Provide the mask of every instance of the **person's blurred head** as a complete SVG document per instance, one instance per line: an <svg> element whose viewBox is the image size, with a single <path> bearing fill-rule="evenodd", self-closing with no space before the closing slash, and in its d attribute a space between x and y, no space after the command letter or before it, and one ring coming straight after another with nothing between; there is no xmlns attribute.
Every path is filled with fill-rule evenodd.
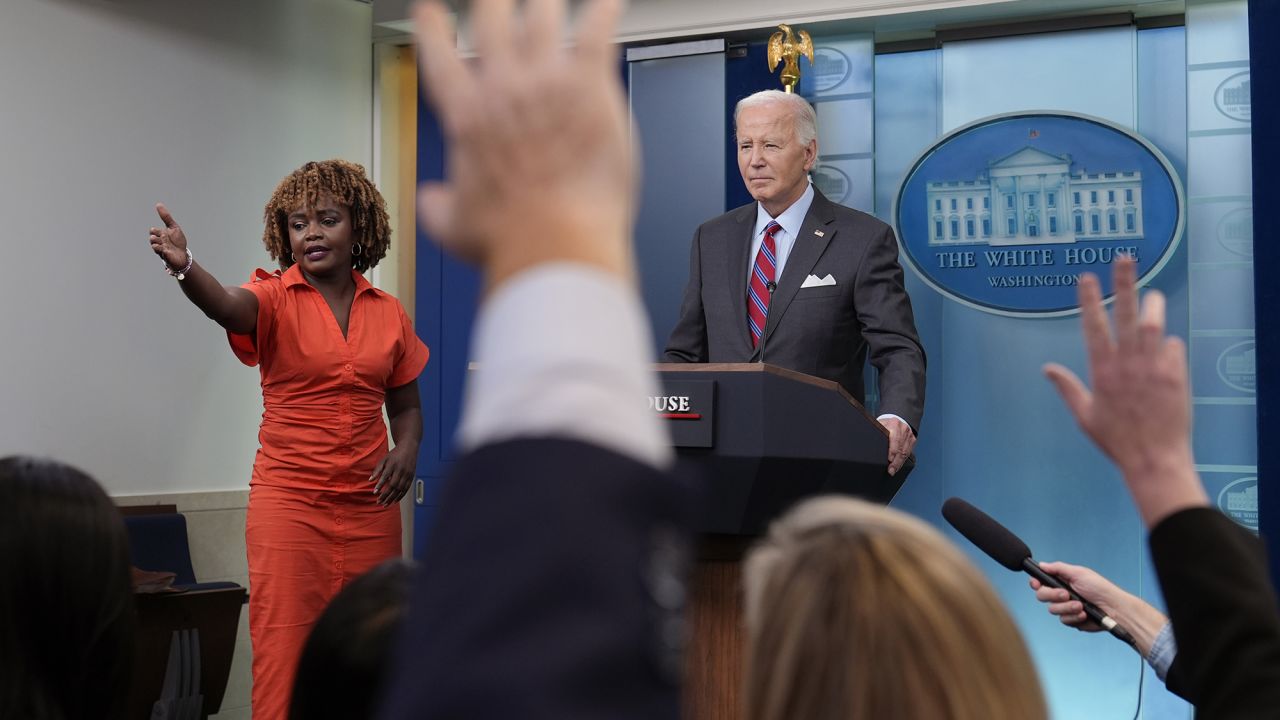
<svg viewBox="0 0 1280 720"><path fill-rule="evenodd" d="M1048 715L1032 660L1015 626L993 588L959 550L925 522L896 511L845 497L826 497L803 502L772 525L768 535L749 552L744 567L748 637L745 715L746 720L925 718L932 720L1034 720Z"/></svg>
<svg viewBox="0 0 1280 720"><path fill-rule="evenodd" d="M395 634L406 611L412 564L396 558L386 561L353 581L338 593L323 612L309 635L301 655L293 689L289 714L290 720L341 718L352 720L373 717L390 664Z"/></svg>
<svg viewBox="0 0 1280 720"><path fill-rule="evenodd" d="M127 536L118 510L95 480L75 468L50 460L13 456L0 459L0 717L30 720L61 720L114 718L122 715L129 688L135 624Z"/></svg>

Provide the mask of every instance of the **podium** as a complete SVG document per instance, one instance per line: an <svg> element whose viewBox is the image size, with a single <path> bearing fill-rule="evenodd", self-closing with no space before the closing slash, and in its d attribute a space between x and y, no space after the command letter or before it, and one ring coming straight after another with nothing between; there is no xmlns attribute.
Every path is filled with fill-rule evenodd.
<svg viewBox="0 0 1280 720"><path fill-rule="evenodd" d="M912 458L894 477L887 474L888 434L840 384L767 364L695 364L665 363L656 365L665 395L650 399L650 405L667 421L681 462L698 467L706 487L696 526L699 542L691 589L690 616L691 635L687 653L684 717L699 720L732 720L739 716L744 643L740 561L749 544L765 532L769 523L798 501L817 494L846 494L877 503L889 502L915 465Z"/></svg>

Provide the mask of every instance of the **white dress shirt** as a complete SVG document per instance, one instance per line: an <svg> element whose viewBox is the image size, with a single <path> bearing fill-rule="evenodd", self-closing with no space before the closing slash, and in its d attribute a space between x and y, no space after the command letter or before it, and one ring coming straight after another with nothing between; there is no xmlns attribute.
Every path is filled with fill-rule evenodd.
<svg viewBox="0 0 1280 720"><path fill-rule="evenodd" d="M782 228L775 235L775 253L776 267L774 281L778 282L781 278L786 261L797 238L814 198L813 186L809 183L800 198L785 210L776 218L771 217L761 204L757 203L757 217L750 250L750 265L747 269L746 281L749 285L755 259L763 242L764 232L769 224L776 221Z"/></svg>
<svg viewBox="0 0 1280 720"><path fill-rule="evenodd" d="M756 257L763 242L764 233L770 222L777 222L782 229L775 234L775 258L776 262L775 283L780 280L788 257L797 239L814 197L814 189L810 182L801 197L775 218L769 215L762 205L757 202L757 215L750 253L751 262L748 268L743 293L750 282ZM878 422L892 417L910 426L897 414L886 413L877 417Z"/></svg>

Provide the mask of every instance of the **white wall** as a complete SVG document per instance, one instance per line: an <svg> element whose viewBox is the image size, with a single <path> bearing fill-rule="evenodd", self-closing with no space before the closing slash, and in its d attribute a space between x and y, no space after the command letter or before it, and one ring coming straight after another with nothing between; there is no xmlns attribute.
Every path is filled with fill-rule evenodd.
<svg viewBox="0 0 1280 720"><path fill-rule="evenodd" d="M81 466L99 478L113 494L181 492L243 488L248 483L261 408L257 370L244 367L229 353L224 334L184 298L146 244L155 201L165 201L186 229L195 257L225 283L239 283L269 261L260 243L262 207L281 176L308 160L340 156L368 165L371 151L371 8L353 0L4 0L0 13L0 252L0 455L18 452L48 454Z"/></svg>

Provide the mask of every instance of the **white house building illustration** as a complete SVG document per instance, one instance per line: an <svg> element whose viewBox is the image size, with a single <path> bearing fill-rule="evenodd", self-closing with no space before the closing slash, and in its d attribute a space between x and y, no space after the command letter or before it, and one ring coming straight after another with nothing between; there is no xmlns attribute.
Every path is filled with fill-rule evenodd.
<svg viewBox="0 0 1280 720"><path fill-rule="evenodd" d="M1228 491L1226 494L1226 510L1231 511L1249 513L1256 513L1258 509L1257 501L1257 486L1255 485L1237 491Z"/></svg>
<svg viewBox="0 0 1280 720"><path fill-rule="evenodd" d="M988 164L986 175L975 180L929 182L927 188L930 245L939 246L980 244L995 245L1016 245L1062 243L1093 240L1141 240L1143 236L1142 179L1140 171L1088 173L1083 169L1073 174L1070 154L1056 155L1028 146Z"/></svg>
<svg viewBox="0 0 1280 720"><path fill-rule="evenodd" d="M1251 102L1250 80L1246 79L1236 85L1223 88L1222 95L1222 103L1225 105L1240 106L1249 106Z"/></svg>

